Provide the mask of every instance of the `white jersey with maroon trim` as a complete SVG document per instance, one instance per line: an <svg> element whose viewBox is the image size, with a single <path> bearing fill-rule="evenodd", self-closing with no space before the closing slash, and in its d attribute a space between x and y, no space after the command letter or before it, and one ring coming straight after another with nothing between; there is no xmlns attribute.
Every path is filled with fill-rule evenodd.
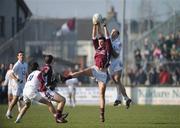
<svg viewBox="0 0 180 128"><path fill-rule="evenodd" d="M28 91L28 90L33 92L34 91L38 91L38 89L41 83L38 76L39 76L41 72L37 70L35 71L34 71L30 74L28 75L27 82L26 83L23 91L26 91L24 90Z"/></svg>

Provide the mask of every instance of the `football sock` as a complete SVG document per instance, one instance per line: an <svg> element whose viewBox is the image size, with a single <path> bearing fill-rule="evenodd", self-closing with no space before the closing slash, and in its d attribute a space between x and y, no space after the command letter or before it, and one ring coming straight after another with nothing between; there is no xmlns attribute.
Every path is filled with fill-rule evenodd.
<svg viewBox="0 0 180 128"><path fill-rule="evenodd" d="M59 118L62 116L62 111L61 110L57 110L56 117Z"/></svg>
<svg viewBox="0 0 180 128"><path fill-rule="evenodd" d="M100 108L100 116L101 122L104 122L104 108Z"/></svg>
<svg viewBox="0 0 180 128"><path fill-rule="evenodd" d="M53 114L54 117L56 117L56 114Z"/></svg>
<svg viewBox="0 0 180 128"><path fill-rule="evenodd" d="M117 100L122 101L122 99L121 95L117 95L116 101Z"/></svg>
<svg viewBox="0 0 180 128"><path fill-rule="evenodd" d="M7 110L6 115L11 115L11 114L10 110Z"/></svg>
<svg viewBox="0 0 180 128"><path fill-rule="evenodd" d="M18 109L19 113L21 109L21 105L20 101L17 102Z"/></svg>
<svg viewBox="0 0 180 128"><path fill-rule="evenodd" d="M19 113L16 119L16 121L19 121L21 119L21 115Z"/></svg>
<svg viewBox="0 0 180 128"><path fill-rule="evenodd" d="M103 114L104 112L104 108L100 108L100 113Z"/></svg>

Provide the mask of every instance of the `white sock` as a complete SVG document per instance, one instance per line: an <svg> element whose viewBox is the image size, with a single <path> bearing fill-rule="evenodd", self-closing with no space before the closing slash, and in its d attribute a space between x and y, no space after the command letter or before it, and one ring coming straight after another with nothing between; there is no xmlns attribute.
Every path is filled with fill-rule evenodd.
<svg viewBox="0 0 180 128"><path fill-rule="evenodd" d="M9 110L7 110L6 115L11 115L11 111Z"/></svg>
<svg viewBox="0 0 180 128"><path fill-rule="evenodd" d="M121 95L117 95L116 101L117 100L122 101L122 99Z"/></svg>
<svg viewBox="0 0 180 128"><path fill-rule="evenodd" d="M19 113L21 109L21 105L20 101L17 102L18 109Z"/></svg>
<svg viewBox="0 0 180 128"><path fill-rule="evenodd" d="M75 107L75 103L73 102L72 106Z"/></svg>
<svg viewBox="0 0 180 128"><path fill-rule="evenodd" d="M19 121L21 119L21 115L19 113L16 119L16 121Z"/></svg>
<svg viewBox="0 0 180 128"><path fill-rule="evenodd" d="M125 96L127 97L124 97L125 102L126 101L129 100L129 97Z"/></svg>

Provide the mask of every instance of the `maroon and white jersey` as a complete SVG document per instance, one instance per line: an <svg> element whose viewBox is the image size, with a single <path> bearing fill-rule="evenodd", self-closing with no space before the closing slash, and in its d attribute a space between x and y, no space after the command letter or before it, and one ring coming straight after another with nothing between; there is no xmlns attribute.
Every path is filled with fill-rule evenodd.
<svg viewBox="0 0 180 128"><path fill-rule="evenodd" d="M109 65L110 57L112 52L112 48L111 41L108 37L105 42L106 44L106 46L104 47L100 47L98 43L98 39L97 38L95 39L91 39L93 40L93 44L95 49L95 57L94 55L95 65L99 68L107 68Z"/></svg>
<svg viewBox="0 0 180 128"><path fill-rule="evenodd" d="M39 92L44 92L48 89L47 88L45 84L45 78L42 74L42 72L37 76L39 77L37 77L40 82L38 89Z"/></svg>
<svg viewBox="0 0 180 128"><path fill-rule="evenodd" d="M41 85L39 87L39 91L42 92L46 91L47 90L47 86L51 85L52 81L52 71L53 73L52 68L50 65L46 64L41 68L42 73L43 71L44 73L43 78L40 78L43 76L39 76L39 80L41 80Z"/></svg>
<svg viewBox="0 0 180 128"><path fill-rule="evenodd" d="M30 74L29 75L27 79L27 81L23 90L23 100L26 102L33 101L31 100L40 101L38 100L42 99L42 97L39 92L39 87L42 86L40 85L45 83L41 81L44 81L43 78L44 80L42 72L38 70L36 70L34 71Z"/></svg>

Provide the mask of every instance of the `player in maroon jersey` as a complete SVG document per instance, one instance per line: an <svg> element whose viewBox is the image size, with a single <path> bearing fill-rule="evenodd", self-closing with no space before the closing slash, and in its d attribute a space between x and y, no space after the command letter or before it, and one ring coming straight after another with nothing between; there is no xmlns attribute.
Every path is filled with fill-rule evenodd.
<svg viewBox="0 0 180 128"><path fill-rule="evenodd" d="M100 102L100 118L101 122L104 122L105 120L104 116L105 102L105 95L106 85L109 80L109 77L107 69L109 65L109 62L112 50L111 42L107 28L106 24L103 24L103 26L105 37L102 35L101 30L100 24L99 23L97 24L93 24L92 35L92 39L95 50L95 55L94 57L95 65L80 71L69 74L69 76L67 77L61 76L61 80L64 82L65 80L70 79L74 77L79 77L77 76L83 75L95 77L98 83L99 88Z"/></svg>
<svg viewBox="0 0 180 128"><path fill-rule="evenodd" d="M51 55L46 55L45 58L45 64L42 68L41 70L46 73L45 74L44 76L45 78L43 81L42 79L42 83L39 89L40 93L41 91L42 96L50 100L50 101L54 101L58 103L57 105L56 122L59 123L66 123L67 121L63 118L61 118L63 114L62 114L66 101L65 97L64 97L58 93L54 90L55 86L54 87L55 83L56 82L52 81L52 76L53 72L51 64L52 64L53 60L53 56Z"/></svg>

